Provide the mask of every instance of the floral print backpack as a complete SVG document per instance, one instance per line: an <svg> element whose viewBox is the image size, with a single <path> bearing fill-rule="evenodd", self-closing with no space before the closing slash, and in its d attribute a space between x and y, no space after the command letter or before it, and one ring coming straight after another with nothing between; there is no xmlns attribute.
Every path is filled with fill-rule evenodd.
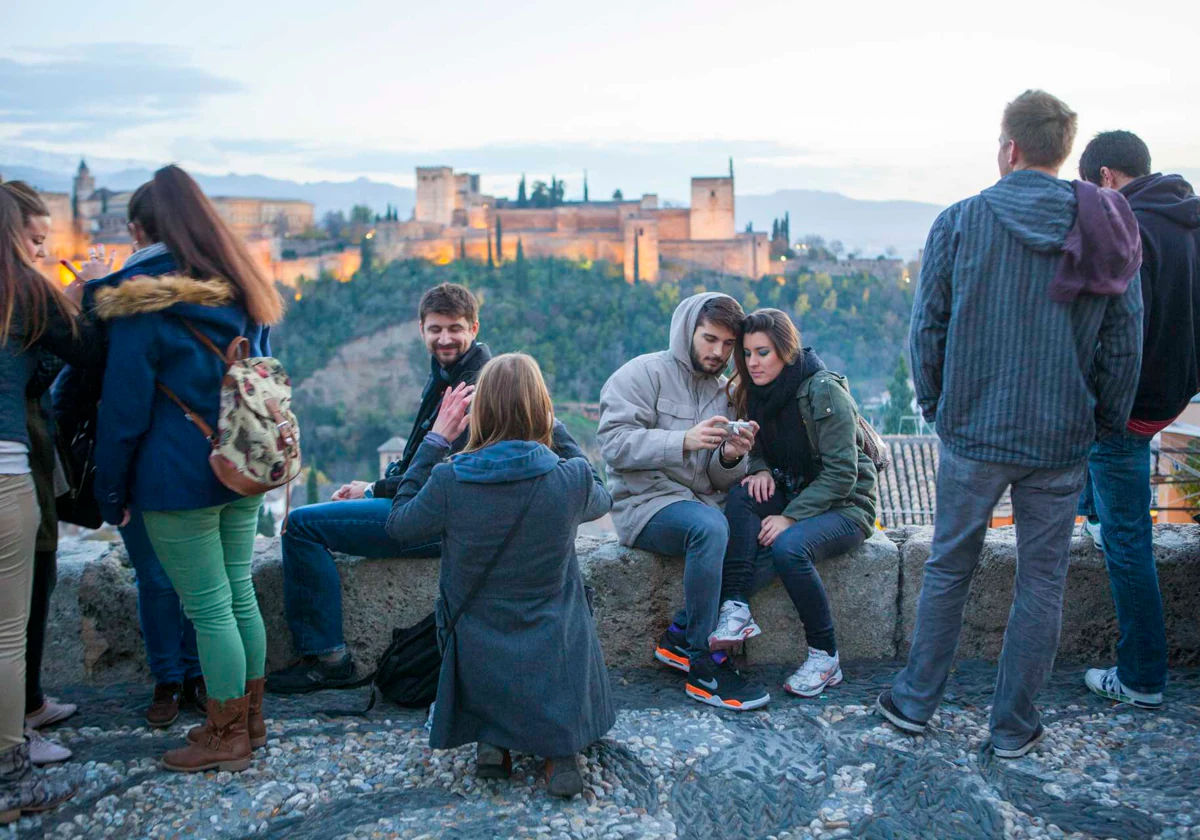
<svg viewBox="0 0 1200 840"><path fill-rule="evenodd" d="M158 383L157 388L179 406L190 420L208 439L211 445L209 461L215 475L223 485L243 496L257 495L288 484L299 474L301 467L300 433L296 418L291 409L291 381L281 363L273 357L249 357L249 340L243 336L236 337L225 353L190 322L181 318L183 323L199 342L224 361L227 367L221 386L217 427L215 431L165 385Z"/></svg>

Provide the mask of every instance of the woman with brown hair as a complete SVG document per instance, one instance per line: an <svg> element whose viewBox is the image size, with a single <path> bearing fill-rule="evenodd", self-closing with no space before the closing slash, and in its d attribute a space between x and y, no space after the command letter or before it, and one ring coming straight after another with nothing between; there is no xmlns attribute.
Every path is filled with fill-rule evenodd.
<svg viewBox="0 0 1200 840"><path fill-rule="evenodd" d="M811 348L802 348L799 332L785 312L767 308L748 315L733 352L737 370L732 397L739 418L753 420L760 425L745 480L728 495L725 512L730 529L723 572L720 619L709 643L715 649L731 647L760 633L750 613L747 597L755 583L756 560L761 556L768 568L780 577L800 617L806 634L807 655L801 667L784 683L785 691L809 698L842 681L830 603L814 562L851 551L870 536L875 523L877 473L864 449L857 408L845 378L828 370Z"/></svg>
<svg viewBox="0 0 1200 840"><path fill-rule="evenodd" d="M423 441L399 488L387 526L391 538L404 543L442 538L440 594L435 607L443 658L430 739L431 747L446 749L476 742L478 777L503 779L512 771L511 749L545 757L548 792L567 797L583 791L576 754L605 734L616 721L605 665L574 549L578 524L602 517L611 507L611 496L565 428L554 420L551 400L536 361L524 354L505 354L486 364L474 389L463 385L446 394L433 430ZM470 436L466 449L443 465L450 444L469 424Z"/></svg>
<svg viewBox="0 0 1200 840"><path fill-rule="evenodd" d="M34 268L25 243L25 228L20 207L9 191L0 189L0 825L12 822L23 813L49 809L73 794L69 785L34 774L31 768L30 747L25 735L25 653L36 541L40 518L38 501L31 473L30 445L25 406L26 392L36 367L35 351L43 349L74 363L87 364L91 330L81 329L77 321L78 307Z"/></svg>
<svg viewBox="0 0 1200 840"><path fill-rule="evenodd" d="M42 736L37 729L58 723L74 714L78 707L46 696L41 689L40 674L45 643L50 598L56 583L56 557L58 534L56 499L67 488L56 450L53 421L49 407L48 389L63 365L62 361L46 351L36 349L29 352L36 361L35 371L26 389L25 402L26 421L29 438L29 460L41 517L35 547L32 589L26 645L25 712L31 759L36 766L66 760L72 755L69 749ZM50 212L38 193L22 181L0 182L0 188L15 200L20 211L22 224L22 242L29 262L34 265L46 258L46 245L51 229Z"/></svg>
<svg viewBox="0 0 1200 840"><path fill-rule="evenodd" d="M195 628L208 697L206 724L189 732L188 745L164 755L163 766L172 771L243 770L250 765L251 749L267 743L261 710L266 640L250 570L261 495L242 496L221 484L209 464L210 442L167 391L216 429L222 380L228 366L204 342L223 348L244 337L251 357L269 355L269 326L281 318L283 301L191 177L176 166L167 166L134 193L129 205L131 231L138 240L161 244L175 263L173 273L131 278L95 290L95 311L108 325L109 346L97 427L95 492L103 518L112 524L129 524L132 509L140 510L149 540Z"/></svg>

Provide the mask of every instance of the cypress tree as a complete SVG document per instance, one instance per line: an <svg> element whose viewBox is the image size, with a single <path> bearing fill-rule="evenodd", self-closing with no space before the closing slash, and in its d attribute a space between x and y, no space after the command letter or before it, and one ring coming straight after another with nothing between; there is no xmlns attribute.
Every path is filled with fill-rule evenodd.
<svg viewBox="0 0 1200 840"><path fill-rule="evenodd" d="M640 279L640 237L635 233L634 261L633 284L637 285Z"/></svg>
<svg viewBox="0 0 1200 840"><path fill-rule="evenodd" d="M487 266L489 270L493 270L495 267L495 263L493 255L493 250L490 230L487 235Z"/></svg>
<svg viewBox="0 0 1200 840"><path fill-rule="evenodd" d="M585 203L589 201L588 190L587 171L585 168L584 173L583 198L583 200Z"/></svg>
<svg viewBox="0 0 1200 840"><path fill-rule="evenodd" d="M519 184L517 200L518 207L526 207L528 203L526 187L526 178L523 172Z"/></svg>
<svg viewBox="0 0 1200 840"><path fill-rule="evenodd" d="M496 222L496 257L498 263L502 263L504 259L503 253L502 236L502 225L500 216L497 213Z"/></svg>
<svg viewBox="0 0 1200 840"><path fill-rule="evenodd" d="M316 465L310 461L309 472L306 481L306 492L307 504L314 504L318 502L318 471Z"/></svg>
<svg viewBox="0 0 1200 840"><path fill-rule="evenodd" d="M460 237L459 250L459 258L462 262L466 260L465 243L465 238Z"/></svg>
<svg viewBox="0 0 1200 840"><path fill-rule="evenodd" d="M773 241L779 239L779 229L780 227L778 219L773 219L771 238Z"/></svg>

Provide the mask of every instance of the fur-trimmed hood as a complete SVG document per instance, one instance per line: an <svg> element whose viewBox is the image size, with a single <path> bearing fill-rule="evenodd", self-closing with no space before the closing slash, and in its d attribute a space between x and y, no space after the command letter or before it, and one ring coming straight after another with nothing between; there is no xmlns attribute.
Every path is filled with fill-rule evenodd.
<svg viewBox="0 0 1200 840"><path fill-rule="evenodd" d="M188 304L205 307L224 307L234 302L238 297L236 288L228 281L221 279L198 280L177 274L168 274L160 276L137 276L124 281L119 285L97 289L95 293L95 314L102 320L108 320L136 315L160 312L178 304Z"/></svg>

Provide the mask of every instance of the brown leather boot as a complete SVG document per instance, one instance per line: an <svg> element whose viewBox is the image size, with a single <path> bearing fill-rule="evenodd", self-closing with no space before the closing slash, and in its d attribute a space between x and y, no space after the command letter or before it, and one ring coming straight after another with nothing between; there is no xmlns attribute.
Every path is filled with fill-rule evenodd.
<svg viewBox="0 0 1200 840"><path fill-rule="evenodd" d="M265 678L246 681L246 690L249 701L247 721L247 729L252 749L258 749L265 746L267 742L267 732L262 712L265 684ZM198 744L208 730L208 721L206 723L192 728L188 732L186 737L190 744Z"/></svg>
<svg viewBox="0 0 1200 840"><path fill-rule="evenodd" d="M177 772L198 772L212 770L239 772L247 768L251 761L251 750L247 727L249 695L223 702L209 698L208 717L198 741L185 747L167 752L162 759L163 768Z"/></svg>

